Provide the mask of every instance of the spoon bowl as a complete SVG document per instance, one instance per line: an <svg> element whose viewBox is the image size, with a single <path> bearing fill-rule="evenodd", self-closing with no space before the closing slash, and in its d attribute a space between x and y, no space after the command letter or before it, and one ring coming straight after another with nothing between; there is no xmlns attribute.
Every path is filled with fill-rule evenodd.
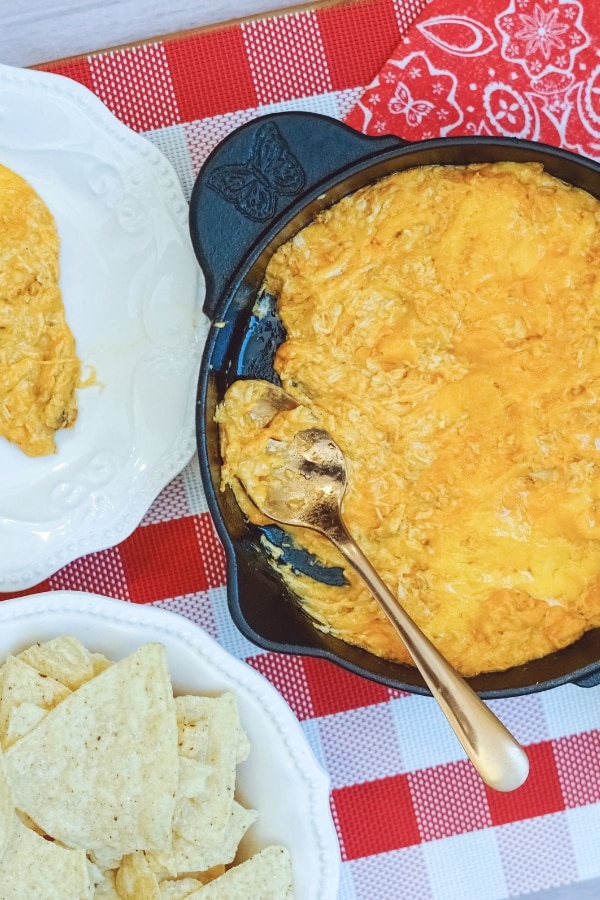
<svg viewBox="0 0 600 900"><path fill-rule="evenodd" d="M298 432L292 441L279 451L280 463L272 468L265 495L261 502L262 512L282 524L312 528L323 533L335 525L347 485L345 461L342 452L329 433L320 429L314 428Z"/></svg>

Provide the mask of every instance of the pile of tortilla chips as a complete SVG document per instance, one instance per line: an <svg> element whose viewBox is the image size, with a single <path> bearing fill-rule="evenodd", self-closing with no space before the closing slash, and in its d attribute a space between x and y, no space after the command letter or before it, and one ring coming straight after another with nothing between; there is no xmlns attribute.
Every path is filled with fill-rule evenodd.
<svg viewBox="0 0 600 900"><path fill-rule="evenodd" d="M270 846L242 862L236 860L239 842L258 815L235 800L236 769L249 753L249 743L240 723L235 695L174 697L164 645L148 642L125 659L112 663L102 655L89 652L78 639L68 636L33 645L19 654L8 656L0 668L0 880L2 900L42 897L46 900L197 900L292 900L292 874L289 853L284 847Z"/></svg>

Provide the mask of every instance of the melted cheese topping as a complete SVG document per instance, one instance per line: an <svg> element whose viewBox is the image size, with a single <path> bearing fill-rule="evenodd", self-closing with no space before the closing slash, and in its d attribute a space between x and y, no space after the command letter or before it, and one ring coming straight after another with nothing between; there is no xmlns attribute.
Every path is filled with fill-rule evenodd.
<svg viewBox="0 0 600 900"><path fill-rule="evenodd" d="M6 167L0 166L0 435L17 445L29 456L45 455L56 451L54 435L57 430L73 426L77 413L75 392L80 376L80 364L76 355L74 339L66 322L59 284L59 238L53 217L42 200L26 181Z"/></svg>
<svg viewBox="0 0 600 900"><path fill-rule="evenodd" d="M323 213L274 255L267 270L266 287L275 294L287 337L275 361L284 388L339 443L348 461L349 487L344 504L345 522L380 574L419 625L463 674L505 669L567 645L600 623L600 202L549 176L537 165L504 163L463 167L426 167L395 174L348 197ZM287 569L283 575L319 626L380 656L410 663L406 649L357 576L346 568L347 587L327 586ZM238 413L249 403L250 385L235 386L219 414L224 441L223 484L232 484L241 498L235 471L248 450L257 454L257 429ZM328 565L345 565L328 541L304 529L293 536ZM281 420L298 413L282 412L268 428L282 428ZM248 503L244 512L255 521L264 521Z"/></svg>

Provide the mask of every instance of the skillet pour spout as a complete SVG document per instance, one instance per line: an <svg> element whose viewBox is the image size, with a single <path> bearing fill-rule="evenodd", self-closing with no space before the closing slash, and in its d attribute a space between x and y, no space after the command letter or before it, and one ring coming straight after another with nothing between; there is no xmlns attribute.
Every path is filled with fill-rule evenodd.
<svg viewBox="0 0 600 900"><path fill-rule="evenodd" d="M221 492L219 436L214 414L229 385L238 378L259 378L279 384L272 365L277 347L286 338L272 298L260 294L266 266L273 253L324 209L363 186L397 171L425 165L460 165L504 161L541 163L548 173L588 192L600 200L600 164L568 151L534 142L492 137L441 138L411 144L394 137L368 137L326 116L298 111L261 116L232 132L208 157L195 182L190 205L190 229L193 246L206 279L205 312L212 321L199 376L196 412L197 438L200 469L209 508L226 553L228 604L231 617L246 638L264 649L328 659L350 671L393 688L428 695L428 687L414 667L386 661L316 629L275 572L264 550L265 538L291 566L315 566L286 541L285 534L276 528L262 529L247 523L230 491ZM483 698L507 697L549 689L569 682L588 688L600 684L600 629L594 629L569 647L505 672L486 673L467 680Z"/></svg>

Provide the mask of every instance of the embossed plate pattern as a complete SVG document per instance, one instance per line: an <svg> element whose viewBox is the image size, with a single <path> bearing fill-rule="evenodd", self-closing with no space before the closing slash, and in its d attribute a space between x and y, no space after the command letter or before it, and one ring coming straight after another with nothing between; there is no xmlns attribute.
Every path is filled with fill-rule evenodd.
<svg viewBox="0 0 600 900"><path fill-rule="evenodd" d="M34 460L0 438L0 591L18 590L35 585L67 563L87 553L113 546L132 532L162 488L186 465L195 450L194 407L197 375L206 329L201 307L205 287L189 240L187 204L170 163L151 143L122 125L90 91L69 79L52 74L0 66L0 161L23 175L42 196L55 216L61 238L61 283L68 320L75 335L84 375L95 373L95 385L78 391L79 415L74 429L57 434L58 453Z"/></svg>
<svg viewBox="0 0 600 900"><path fill-rule="evenodd" d="M90 594L66 591L55 591L0 603L0 660L10 651L15 652L33 642L68 633L78 636L89 648L117 660L147 641L161 641L167 650L171 675L176 692L217 693L230 689L236 693L243 725L250 739L251 753L238 770L238 788L241 802L259 811L259 817L244 840L242 856L272 843L287 845L293 858L295 900L336 900L339 872L339 847L329 808L329 780L315 760L298 722L283 699L262 675L229 654L197 626L177 614L152 606L140 606Z"/></svg>

